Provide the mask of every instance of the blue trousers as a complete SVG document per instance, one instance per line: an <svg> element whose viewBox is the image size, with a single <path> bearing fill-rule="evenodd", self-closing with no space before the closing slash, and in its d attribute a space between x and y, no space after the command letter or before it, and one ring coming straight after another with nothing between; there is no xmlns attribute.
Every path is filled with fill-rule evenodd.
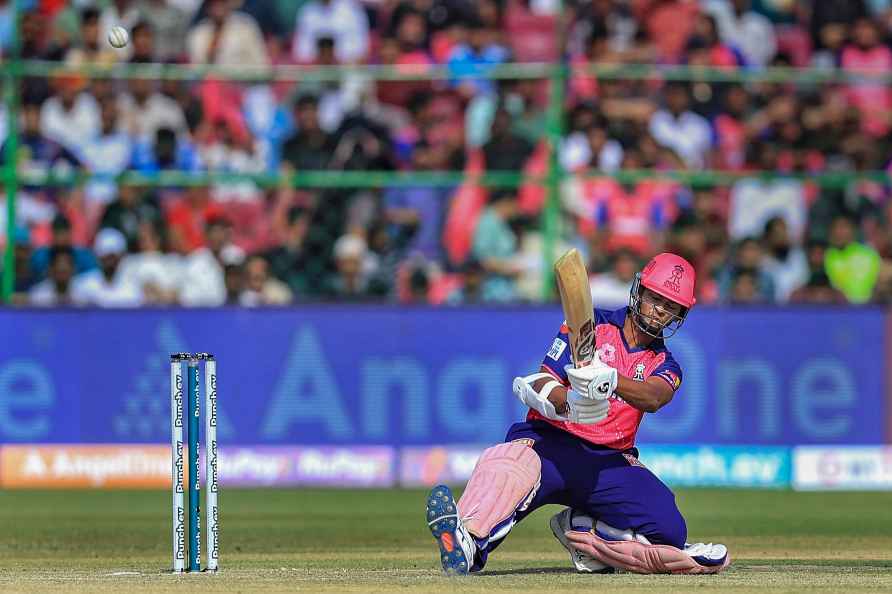
<svg viewBox="0 0 892 594"><path fill-rule="evenodd" d="M524 511L516 511L513 518L515 524L543 505L558 504L583 512L615 528L623 530L630 529L647 537L650 542L684 548L687 534L686 523L676 505L674 494L651 472L637 461L638 451L634 448L622 451L597 446L541 421L515 423L507 433L506 442L523 439L531 440L533 448L542 460L541 485L531 504ZM472 571L482 569L487 557L504 539L495 541L491 539L479 549Z"/></svg>

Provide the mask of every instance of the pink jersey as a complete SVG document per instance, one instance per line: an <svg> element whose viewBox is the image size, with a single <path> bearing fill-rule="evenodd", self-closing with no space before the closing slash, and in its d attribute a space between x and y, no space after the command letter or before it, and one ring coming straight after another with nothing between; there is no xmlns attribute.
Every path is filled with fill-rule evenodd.
<svg viewBox="0 0 892 594"><path fill-rule="evenodd" d="M681 384L682 378L681 369L661 340L657 340L646 348L629 348L622 333L622 329L627 313L627 308L612 311L595 308L596 340L601 361L617 369L619 374L638 381L643 381L654 375L664 380L676 391ZM629 404L616 394L611 397L609 415L600 423L589 425L548 420L531 408L526 420L543 420L592 443L623 451L634 446L636 433L644 413ZM570 386L564 367L571 364L566 325L563 325L543 361L543 365L566 386Z"/></svg>
<svg viewBox="0 0 892 594"><path fill-rule="evenodd" d="M579 233L587 237L596 227L609 231L606 248L610 251L627 247L641 254L652 252L652 235L675 219L680 185L671 180L654 179L638 182L629 192L618 182L610 178L591 178L583 181L583 194L591 216L579 218Z"/></svg>
<svg viewBox="0 0 892 594"><path fill-rule="evenodd" d="M862 112L863 124L865 131L876 136L884 135L889 131L888 118L888 112L892 107L892 93L886 84L866 82L849 86L847 90L848 101ZM846 70L874 74L886 74L892 71L892 50L883 45L868 49L861 49L851 44L843 50L841 58L841 67Z"/></svg>

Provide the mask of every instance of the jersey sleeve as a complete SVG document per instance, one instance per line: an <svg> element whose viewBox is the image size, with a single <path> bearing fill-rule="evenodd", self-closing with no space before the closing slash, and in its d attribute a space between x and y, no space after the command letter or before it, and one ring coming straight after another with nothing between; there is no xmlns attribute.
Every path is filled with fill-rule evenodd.
<svg viewBox="0 0 892 594"><path fill-rule="evenodd" d="M674 391L677 391L681 385L683 376L681 368L668 350L664 352L666 357L663 363L658 366L651 375L662 379L667 382Z"/></svg>
<svg viewBox="0 0 892 594"><path fill-rule="evenodd" d="M543 366L550 370L553 375L566 385L569 385L569 379L563 367L572 364L568 339L568 328L566 324L562 324L560 329L545 356L542 362Z"/></svg>

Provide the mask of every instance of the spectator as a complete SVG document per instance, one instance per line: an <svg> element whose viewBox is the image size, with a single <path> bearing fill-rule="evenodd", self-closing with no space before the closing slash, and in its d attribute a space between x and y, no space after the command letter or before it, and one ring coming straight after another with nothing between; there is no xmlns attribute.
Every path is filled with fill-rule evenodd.
<svg viewBox="0 0 892 594"><path fill-rule="evenodd" d="M19 164L20 170L35 173L54 173L62 175L72 172L80 167L80 162L74 154L63 146L43 134L40 126L41 108L39 103L30 100L24 102L21 109L22 125L18 141L19 145ZM6 143L4 142L0 152L0 163L6 163Z"/></svg>
<svg viewBox="0 0 892 594"><path fill-rule="evenodd" d="M317 59L317 41L321 38L330 38L334 40L334 53L340 63L358 63L364 61L369 51L369 26L368 19L361 3L356 0L309 0L297 14L293 44L293 55L298 62L309 63Z"/></svg>
<svg viewBox="0 0 892 594"><path fill-rule="evenodd" d="M75 269L74 255L70 246L53 246L48 251L48 274L45 280L33 286L29 291L29 303L34 306L47 307L73 305L71 290Z"/></svg>
<svg viewBox="0 0 892 594"><path fill-rule="evenodd" d="M26 227L16 227L14 238L14 266L15 274L12 297L12 303L16 305L27 305L29 292L37 283L37 278L32 269L31 264L33 252L30 240L30 233Z"/></svg>
<svg viewBox="0 0 892 594"><path fill-rule="evenodd" d="M428 271L422 266L412 267L409 273L407 299L403 302L413 304L425 304L429 302L429 294L431 282Z"/></svg>
<svg viewBox="0 0 892 594"><path fill-rule="evenodd" d="M107 205L103 213L99 224L100 228L113 228L122 233L126 238L129 251L136 251L139 244L140 228L143 223L159 224L163 221L160 207L156 196L148 189L132 186L121 186L118 191L116 199Z"/></svg>
<svg viewBox="0 0 892 594"><path fill-rule="evenodd" d="M723 301L734 303L744 301L772 302L776 293L771 276L766 272L763 261L764 257L762 246L754 237L749 237L739 241L734 250L732 259L720 273L718 281L720 296ZM746 276L738 282L742 275Z"/></svg>
<svg viewBox="0 0 892 594"><path fill-rule="evenodd" d="M729 46L738 50L744 58L746 65L760 67L767 66L777 51L777 42L774 29L771 22L764 16L752 10L751 0L727 0L723 2L714 2L710 3L710 9L716 20L722 41Z"/></svg>
<svg viewBox="0 0 892 594"><path fill-rule="evenodd" d="M313 279L308 270L312 264L312 259L307 248L307 239L310 229L311 213L304 208L296 206L289 209L287 216L287 224L282 242L265 254L265 259L269 264L269 271L273 277L285 282L293 295L300 297L305 297L313 292L311 287Z"/></svg>
<svg viewBox="0 0 892 594"><path fill-rule="evenodd" d="M189 17L180 7L176 6L174 2L166 0L142 0L140 7L140 13L150 27L152 33L154 45L154 54L158 60L163 62L174 61L182 56L185 52L185 46L186 34ZM136 54L136 34L134 30L134 53Z"/></svg>
<svg viewBox="0 0 892 594"><path fill-rule="evenodd" d="M243 293L245 285L245 273L243 264L226 264L223 269L224 278L225 294L224 304L232 306L235 305L241 305L241 297Z"/></svg>
<svg viewBox="0 0 892 594"><path fill-rule="evenodd" d="M150 25L144 21L140 21L135 24L130 31L131 43L126 47L130 48L131 53L128 61L133 64L145 64L157 62L154 38L154 34Z"/></svg>
<svg viewBox="0 0 892 594"><path fill-rule="evenodd" d="M242 306L286 305L292 301L292 293L286 284L269 275L269 263L264 257L256 255L248 258L245 263L245 287L242 292L239 301Z"/></svg>
<svg viewBox="0 0 892 594"><path fill-rule="evenodd" d="M297 170L321 170L326 169L334 147L334 140L332 136L321 129L319 120L318 107L318 98L305 95L298 98L295 105L294 118L297 130L291 137L286 140L282 148L282 161L290 165Z"/></svg>
<svg viewBox="0 0 892 594"><path fill-rule="evenodd" d="M462 285L450 294L447 299L447 303L453 305L470 305L483 303L483 287L485 279L485 271L481 263L477 259L471 258L462 266Z"/></svg>
<svg viewBox="0 0 892 594"><path fill-rule="evenodd" d="M137 287L141 292L143 303L147 305L170 305L178 303L178 292L182 271L182 258L179 254L167 253L164 247L163 229L160 220L148 219L139 220L137 242L134 252L124 256L120 265L122 277L132 286Z"/></svg>
<svg viewBox="0 0 892 594"><path fill-rule="evenodd" d="M128 81L129 94L121 94L118 100L121 127L137 141L150 142L155 139L159 129L168 128L176 132L180 135L185 135L187 131L187 125L185 116L181 108L176 101L154 89L154 81L138 78Z"/></svg>
<svg viewBox="0 0 892 594"><path fill-rule="evenodd" d="M609 137L609 133L607 119L598 113L585 128L568 136L561 148L561 164L567 170L572 172L590 168L608 172L613 172L619 169L623 160L623 148L619 142Z"/></svg>
<svg viewBox="0 0 892 594"><path fill-rule="evenodd" d="M852 32L853 42L844 48L841 55L841 67L846 70L857 72L869 72L874 75L887 74L892 70L892 50L882 42L880 32L876 23L867 17L856 20ZM874 137L881 137L890 131L890 117L892 117L892 90L882 83L863 82L850 86L846 92L848 101L860 111L863 130Z"/></svg>
<svg viewBox="0 0 892 594"><path fill-rule="evenodd" d="M695 0L656 0L647 5L647 15L640 15L644 23L648 35L657 49L657 61L665 63L676 64L681 61L685 44L693 29L699 9L699 3Z"/></svg>
<svg viewBox="0 0 892 594"><path fill-rule="evenodd" d="M630 295L631 286L640 267L639 262L634 252L626 249L622 249L610 255L610 271L590 275L590 288L593 301L598 307L611 308L618 308L628 304Z"/></svg>
<svg viewBox="0 0 892 594"><path fill-rule="evenodd" d="M100 130L101 125L100 108L98 103L92 95L83 91L86 80L78 74L55 78L56 92L42 104L40 118L40 131L46 137L57 142L77 155L86 143L96 137Z"/></svg>
<svg viewBox="0 0 892 594"><path fill-rule="evenodd" d="M750 115L749 104L749 96L743 87L735 84L727 87L724 94L722 113L716 116L713 125L715 130L717 155L716 166L721 169L742 170L746 162L746 149L751 133L747 121Z"/></svg>
<svg viewBox="0 0 892 594"><path fill-rule="evenodd" d="M623 248L631 249L642 257L659 249L664 243L666 230L674 219L677 211L678 196L683 190L677 183L661 179L645 179L635 183L622 184L612 178L586 178L579 194L568 192L567 199L572 202L569 206L579 215L579 233L584 236L601 231L606 237L605 248L611 251ZM630 149L624 153L623 168L631 172L644 168L642 156L638 150Z"/></svg>
<svg viewBox="0 0 892 594"><path fill-rule="evenodd" d="M447 203L452 192L452 188L429 186L418 186L412 187L398 186L387 189L384 196L385 214L388 221L398 229L393 236L399 235L403 229L412 239L408 247L409 251L420 253L428 259L438 261L442 255L441 237L443 220ZM415 146L413 153L413 170L418 171L429 171L441 168L437 162L437 152L424 141Z"/></svg>
<svg viewBox="0 0 892 594"><path fill-rule="evenodd" d="M68 50L65 56L65 63L70 66L79 66L88 64L101 65L109 65L114 63L125 56L117 54L115 49L105 42L105 36L100 36L100 12L94 8L87 8L81 13L80 38L80 43Z"/></svg>
<svg viewBox="0 0 892 594"><path fill-rule="evenodd" d="M484 144L482 148L487 169L498 171L518 171L522 170L533 151L533 146L526 140L511 130L511 116L505 108L500 108L496 111L492 126L490 140Z"/></svg>
<svg viewBox="0 0 892 594"><path fill-rule="evenodd" d="M482 293L484 302L505 302L513 300L516 295L516 279L524 270L518 259L518 241L509 223L518 213L517 197L510 191L498 191L493 194L488 206L479 219L473 237L472 256L480 262L487 274Z"/></svg>
<svg viewBox="0 0 892 594"><path fill-rule="evenodd" d="M329 287L330 296L345 301L365 300L377 296L383 296L383 292L376 295L375 287L370 284L370 276L364 263L369 255L366 243L362 238L354 235L342 235L334 245L334 256L336 267L336 273L330 282Z"/></svg>
<svg viewBox="0 0 892 594"><path fill-rule="evenodd" d="M208 218L207 225L207 245L190 252L184 260L183 271L179 292L181 304L189 306L218 306L228 302L230 296L224 275L224 268L231 265L243 266L245 253L231 243L232 226L228 219L219 214Z"/></svg>
<svg viewBox="0 0 892 594"><path fill-rule="evenodd" d="M733 273L732 284L730 293L729 302L736 305L757 304L765 301L765 297L764 293L759 286L758 275L754 270L745 268L740 268Z"/></svg>
<svg viewBox="0 0 892 594"><path fill-rule="evenodd" d="M690 100L689 91L685 83L671 82L666 85L664 93L665 99L665 108L654 113L649 122L649 131L659 144L675 151L684 161L688 167L699 169L707 165L709 151L712 141L712 133L709 123L702 117L689 110Z"/></svg>
<svg viewBox="0 0 892 594"><path fill-rule="evenodd" d="M81 149L80 157L83 164L96 177L85 186L85 195L88 201L98 204L104 205L114 200L117 189L115 178L130 167L134 150L134 145L132 137L118 128L118 107L113 99L104 99L101 105L101 127L98 135L84 143Z"/></svg>
<svg viewBox="0 0 892 594"><path fill-rule="evenodd" d="M824 271L814 271L810 275L808 280L805 285L795 290L790 297L790 302L798 304L824 304L843 305L847 304L846 297L839 290L832 286L828 277Z"/></svg>
<svg viewBox="0 0 892 594"><path fill-rule="evenodd" d="M737 53L727 43L720 39L715 17L709 14L700 14L697 18L693 35L688 39L686 47L686 60L689 65L698 66L715 67L729 69L736 68L742 61Z"/></svg>
<svg viewBox="0 0 892 594"><path fill-rule="evenodd" d="M766 254L764 264L764 269L771 278L775 289L774 302L787 302L793 291L807 282L809 275L809 268L807 259L803 250L792 242L785 220L780 217L774 217L767 222L762 236L762 240Z"/></svg>
<svg viewBox="0 0 892 594"><path fill-rule="evenodd" d="M248 134L242 134L234 130L227 120L221 119L213 123L213 135L208 142L198 146L198 155L205 168L210 172L253 174L260 174L266 171L266 162L262 143ZM250 179L213 184L211 190L213 200L218 203L232 202L258 202L261 198L261 193L256 183Z"/></svg>
<svg viewBox="0 0 892 594"><path fill-rule="evenodd" d="M174 251L185 255L205 245L205 234L208 220L223 213L221 207L210 201L207 188L199 187L192 187L186 190L184 197L170 205L166 210L171 246Z"/></svg>
<svg viewBox="0 0 892 594"><path fill-rule="evenodd" d="M67 254L71 257L74 268L72 273L80 274L97 268L97 262L91 250L83 247L73 245L71 224L68 218L60 214L53 219L51 227L51 245L34 250L32 258L32 271L38 279L43 279L47 274L53 252L62 249L67 250Z"/></svg>
<svg viewBox="0 0 892 594"><path fill-rule="evenodd" d="M206 0L207 17L202 20L188 33L187 42L189 61L194 64L212 64L236 66L267 66L269 61L262 33L253 17L241 12L234 11L231 0Z"/></svg>
<svg viewBox="0 0 892 594"><path fill-rule="evenodd" d="M858 19L868 16L865 0L811 0L810 28L812 37L812 46L819 51L835 51L839 49L848 36L850 26Z"/></svg>
<svg viewBox="0 0 892 594"><path fill-rule="evenodd" d="M799 241L804 232L807 216L805 190L801 182L791 177L779 177L768 181L755 177L741 179L732 186L730 198L730 208L728 224L730 238L737 240L762 233L769 219L779 216L785 220L790 234L794 241ZM776 171L778 167L778 151L774 145L767 143L758 143L751 146L752 153L757 155L759 170Z"/></svg>
<svg viewBox="0 0 892 594"><path fill-rule="evenodd" d="M467 42L457 44L450 52L447 63L450 72L453 76L451 83L465 98L470 98L479 93L491 93L496 89L492 80L481 78L462 78L463 76L483 74L490 71L494 66L508 61L510 57L510 51L498 42L496 34L491 30L486 28L479 21L473 20L468 27Z"/></svg>
<svg viewBox="0 0 892 594"><path fill-rule="evenodd" d="M870 300L878 278L881 259L874 249L856 240L856 222L847 214L836 215L831 224L829 240L830 245L825 256L825 269L832 285L843 293L851 303L862 304Z"/></svg>
<svg viewBox="0 0 892 594"><path fill-rule="evenodd" d="M151 142L142 141L135 144L133 167L141 172L149 174L167 170L172 170L190 172L196 172L202 170L202 164L197 149L184 135L178 136L176 132L169 128L159 128Z"/></svg>
<svg viewBox="0 0 892 594"><path fill-rule="evenodd" d="M102 229L97 233L93 248L99 262L99 269L80 274L73 279L71 290L72 299L76 304L103 307L135 307L142 304L142 295L139 287L131 283L127 277L121 273L120 264L127 248L125 235L114 229Z"/></svg>

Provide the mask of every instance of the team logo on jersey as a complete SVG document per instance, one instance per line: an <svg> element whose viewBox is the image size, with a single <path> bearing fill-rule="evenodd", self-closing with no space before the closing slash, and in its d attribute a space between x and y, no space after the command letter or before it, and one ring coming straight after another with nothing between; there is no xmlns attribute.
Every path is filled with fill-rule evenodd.
<svg viewBox="0 0 892 594"><path fill-rule="evenodd" d="M671 274L670 278L664 282L664 287L671 289L674 293L679 293L681 288L680 285L681 280L684 274L684 268L680 265L675 265Z"/></svg>
<svg viewBox="0 0 892 594"><path fill-rule="evenodd" d="M555 339L547 355L554 360L558 361L563 353L567 346L567 343L560 338L555 338Z"/></svg>
<svg viewBox="0 0 892 594"><path fill-rule="evenodd" d="M633 380L641 382L645 380L644 374L646 366L642 363L638 363L635 368L635 372L633 378Z"/></svg>
<svg viewBox="0 0 892 594"><path fill-rule="evenodd" d="M609 363L614 361L616 357L616 348L611 344L607 343L601 345L598 349L597 353L600 360L605 363Z"/></svg>

